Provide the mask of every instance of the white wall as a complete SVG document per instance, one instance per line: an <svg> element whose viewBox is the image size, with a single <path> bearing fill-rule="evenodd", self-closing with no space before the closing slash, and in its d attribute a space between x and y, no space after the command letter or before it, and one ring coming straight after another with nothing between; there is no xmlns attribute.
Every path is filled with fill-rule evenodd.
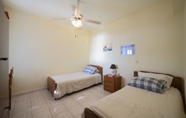
<svg viewBox="0 0 186 118"><path fill-rule="evenodd" d="M81 71L88 64L89 48L89 35L87 31L80 30L76 31L74 27L67 26L57 22L29 14L24 13L13 9L6 8L10 15L10 52L9 54L10 58L10 62L9 66L14 67L15 73L14 72L13 89L13 94L15 94L38 89L47 87L47 76L74 72ZM77 32L77 38L74 37Z"/></svg>
<svg viewBox="0 0 186 118"><path fill-rule="evenodd" d="M113 63L117 64L119 68L118 70L120 74L123 78L122 85L123 86L129 82L133 77L133 71L138 70L142 70L159 72L172 74L176 76L184 77L183 66L184 60L183 51L184 47L183 42L183 12L179 10L174 11L173 8L175 7L171 0L163 0L162 2L138 12L125 18L120 19L98 29L94 30L90 32L90 56L89 63L93 63L95 64L102 65L104 69L104 74L111 73L110 66ZM135 44L135 50L136 54L131 56L122 56L120 53L120 47L124 45L128 45L129 44ZM109 52L103 52L103 43L113 42L113 51ZM135 62L138 61L138 63Z"/></svg>

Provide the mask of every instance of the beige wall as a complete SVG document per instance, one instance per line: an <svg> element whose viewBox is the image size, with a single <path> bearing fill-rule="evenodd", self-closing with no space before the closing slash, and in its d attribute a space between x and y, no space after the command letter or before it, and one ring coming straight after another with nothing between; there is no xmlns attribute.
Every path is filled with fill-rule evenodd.
<svg viewBox="0 0 186 118"><path fill-rule="evenodd" d="M10 52L9 54L10 58L10 62L9 66L15 69L13 85L13 94L15 94L38 89L47 87L47 76L80 71L88 64L89 48L89 35L87 31L80 30L76 31L76 29L72 27L60 24L54 21L45 19L40 17L28 14L8 8L7 9L10 15ZM76 33L78 37L74 37Z"/></svg>
<svg viewBox="0 0 186 118"><path fill-rule="evenodd" d="M183 42L183 12L177 9L174 12L173 8L175 7L171 0L164 0L164 1L139 12L111 23L98 29L94 30L90 32L90 55L89 62L97 64L102 65L104 69L104 74L111 73L110 66L113 63L117 64L119 68L118 71L123 78L122 85L123 86L129 82L133 77L133 70L145 70L159 72L168 73L172 74L176 76L184 77L183 66L184 60L183 51L184 47ZM124 45L128 45L129 44L135 44L135 50L136 54L131 56L122 56L120 53L120 47ZM103 43L113 42L113 51L107 52L103 52Z"/></svg>

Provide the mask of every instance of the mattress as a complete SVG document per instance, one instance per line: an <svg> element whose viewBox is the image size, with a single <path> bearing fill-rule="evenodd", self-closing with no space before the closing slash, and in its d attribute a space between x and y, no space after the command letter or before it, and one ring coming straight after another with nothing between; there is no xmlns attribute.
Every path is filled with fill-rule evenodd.
<svg viewBox="0 0 186 118"><path fill-rule="evenodd" d="M96 102L88 108L93 111L97 114L104 118L186 118L184 111L183 102L179 91L175 88L171 87L163 94L161 94L130 86L126 86L118 91Z"/></svg>
<svg viewBox="0 0 186 118"><path fill-rule="evenodd" d="M49 76L57 83L57 87L55 91L54 92L54 98L59 98L66 94L67 93L69 93L80 90L87 87L92 86L90 85L101 83L101 75L98 73L90 75L91 74L86 74L82 72L76 72L78 73L67 74L55 76Z"/></svg>

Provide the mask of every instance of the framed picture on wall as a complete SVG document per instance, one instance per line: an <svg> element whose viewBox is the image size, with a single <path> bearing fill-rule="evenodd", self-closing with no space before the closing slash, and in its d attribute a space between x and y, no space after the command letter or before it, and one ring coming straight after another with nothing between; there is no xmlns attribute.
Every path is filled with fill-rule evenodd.
<svg viewBox="0 0 186 118"><path fill-rule="evenodd" d="M135 53L135 44L129 44L131 45L127 45L121 46L121 55L134 55Z"/></svg>
<svg viewBox="0 0 186 118"><path fill-rule="evenodd" d="M103 44L103 52L112 51L112 42L107 43Z"/></svg>

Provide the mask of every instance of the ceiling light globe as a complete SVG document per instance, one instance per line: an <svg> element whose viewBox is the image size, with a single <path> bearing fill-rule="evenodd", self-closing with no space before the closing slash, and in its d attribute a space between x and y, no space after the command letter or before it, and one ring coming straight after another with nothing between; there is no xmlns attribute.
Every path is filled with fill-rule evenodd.
<svg viewBox="0 0 186 118"><path fill-rule="evenodd" d="M81 20L73 20L71 21L73 25L74 26L78 28L79 28L83 25Z"/></svg>

